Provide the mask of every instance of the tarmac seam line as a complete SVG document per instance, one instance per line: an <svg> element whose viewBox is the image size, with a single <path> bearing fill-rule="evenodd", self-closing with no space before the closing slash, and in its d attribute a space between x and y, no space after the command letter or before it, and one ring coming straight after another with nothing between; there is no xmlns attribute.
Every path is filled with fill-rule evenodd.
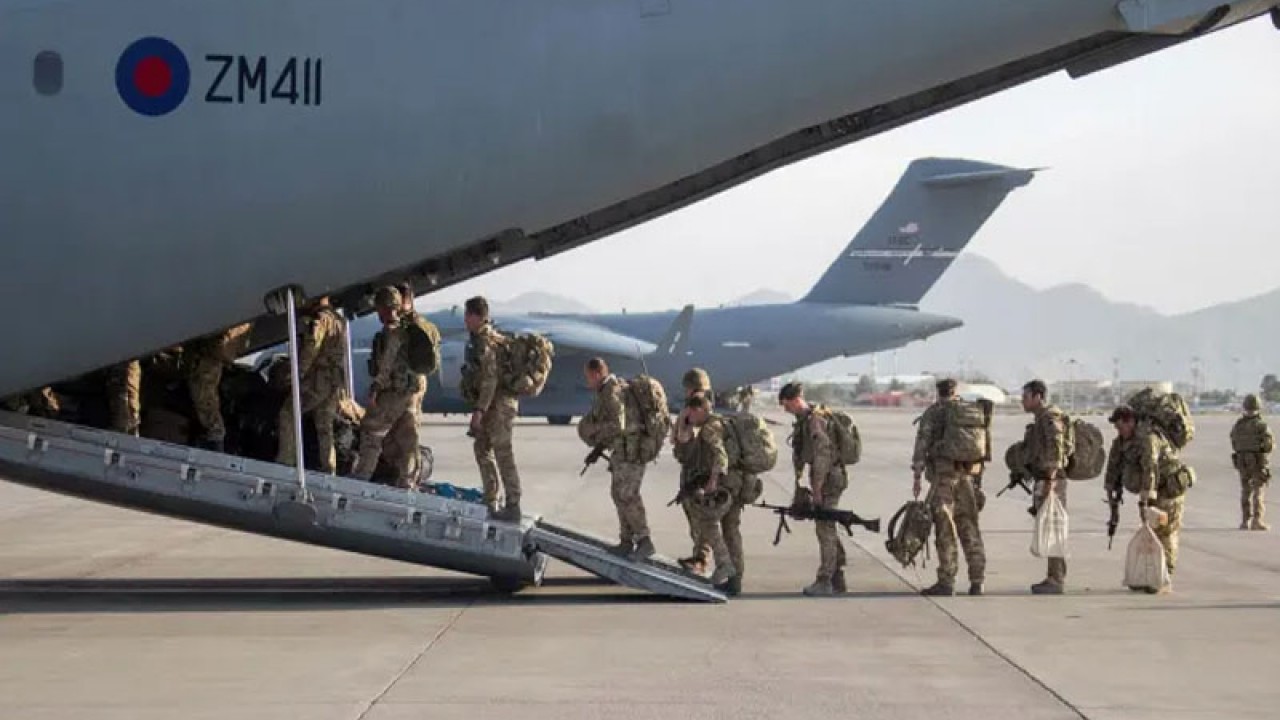
<svg viewBox="0 0 1280 720"><path fill-rule="evenodd" d="M369 714L386 696L395 685L412 670L443 636L453 628L464 613L474 606L474 600L466 606L458 610L449 620L424 646L389 682L369 703L355 720L365 720Z"/></svg>

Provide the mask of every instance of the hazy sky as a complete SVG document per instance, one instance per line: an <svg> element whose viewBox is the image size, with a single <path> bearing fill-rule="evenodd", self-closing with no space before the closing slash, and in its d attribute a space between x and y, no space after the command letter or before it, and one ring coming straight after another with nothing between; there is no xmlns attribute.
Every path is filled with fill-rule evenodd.
<svg viewBox="0 0 1280 720"><path fill-rule="evenodd" d="M1272 73L1280 67L1280 33L1264 18L1080 80L1061 73L791 166L678 212L543 262L525 262L429 296L428 301L455 302L479 292L501 300L535 289L570 296L600 310L670 308L687 302L714 306L765 286L797 295L804 293L874 210L912 159L924 156L955 156L1025 167L1049 166L1032 184L1013 193L969 246L1024 282L1041 287L1073 282L1090 284L1109 297L1176 313L1262 293L1280 286L1275 226L1280 204L1280 87ZM690 270L700 271L706 282L689 285Z"/></svg>

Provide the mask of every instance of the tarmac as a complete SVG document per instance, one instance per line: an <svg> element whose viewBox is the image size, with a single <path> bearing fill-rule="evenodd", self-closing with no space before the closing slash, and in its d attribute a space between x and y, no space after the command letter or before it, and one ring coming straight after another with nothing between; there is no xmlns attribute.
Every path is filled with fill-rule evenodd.
<svg viewBox="0 0 1280 720"><path fill-rule="evenodd" d="M1202 416L1185 457L1200 475L1189 497L1174 593L1156 596L1131 593L1121 586L1125 548L1136 527L1136 503L1128 499L1113 549L1108 552L1101 480L1070 485L1071 556L1065 597L1031 597L1027 586L1043 577L1045 562L1029 555L1031 521L1020 489L995 497L1007 474L999 463L988 472L983 528L988 558L987 597L930 599L916 593L934 580L934 566L903 569L884 552L884 537L858 530L848 539L850 594L830 599L803 598L798 591L812 580L818 559L812 524L796 522L775 548L775 516L749 508L743 525L748 563L744 594L721 606L675 602L608 584L553 561L543 586L504 596L479 579L146 515L0 483L0 719L11 720L276 719L522 718L527 720L830 717L965 719L972 718L1275 718L1279 712L1280 536L1239 530L1239 482L1229 463L1229 416ZM579 477L585 448L570 429L528 420L516 434L527 511L608 537L617 530L603 462ZM865 449L841 506L886 520L910 495L911 413L855 410ZM675 492L676 468L668 453L647 475L643 493L659 553L678 558L690 549L684 516L665 504ZM422 434L437 456L434 481L479 484L463 425L440 419L425 425ZM778 470L769 477L765 500L785 504L790 497L789 453L783 444ZM1027 416L1009 415L997 419L996 454L1020 435ZM790 424L774 428L782 444Z"/></svg>

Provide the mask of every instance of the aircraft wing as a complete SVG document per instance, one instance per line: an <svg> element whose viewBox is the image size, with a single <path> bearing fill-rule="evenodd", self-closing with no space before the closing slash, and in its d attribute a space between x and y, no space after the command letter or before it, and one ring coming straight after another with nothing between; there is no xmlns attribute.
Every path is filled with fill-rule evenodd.
<svg viewBox="0 0 1280 720"><path fill-rule="evenodd" d="M591 354L635 357L652 353L658 348L654 343L617 332L597 324L569 317L541 316L519 316L507 318L495 317L494 325L503 332L536 333L548 338L557 348L570 349Z"/></svg>

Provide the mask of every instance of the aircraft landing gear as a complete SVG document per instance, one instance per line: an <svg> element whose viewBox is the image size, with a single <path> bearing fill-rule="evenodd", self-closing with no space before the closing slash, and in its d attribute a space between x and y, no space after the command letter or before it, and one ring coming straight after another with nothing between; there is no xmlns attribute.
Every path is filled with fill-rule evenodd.
<svg viewBox="0 0 1280 720"><path fill-rule="evenodd" d="M551 415L547 417L548 424L555 426L567 426L571 424L572 420L572 416L568 415Z"/></svg>

